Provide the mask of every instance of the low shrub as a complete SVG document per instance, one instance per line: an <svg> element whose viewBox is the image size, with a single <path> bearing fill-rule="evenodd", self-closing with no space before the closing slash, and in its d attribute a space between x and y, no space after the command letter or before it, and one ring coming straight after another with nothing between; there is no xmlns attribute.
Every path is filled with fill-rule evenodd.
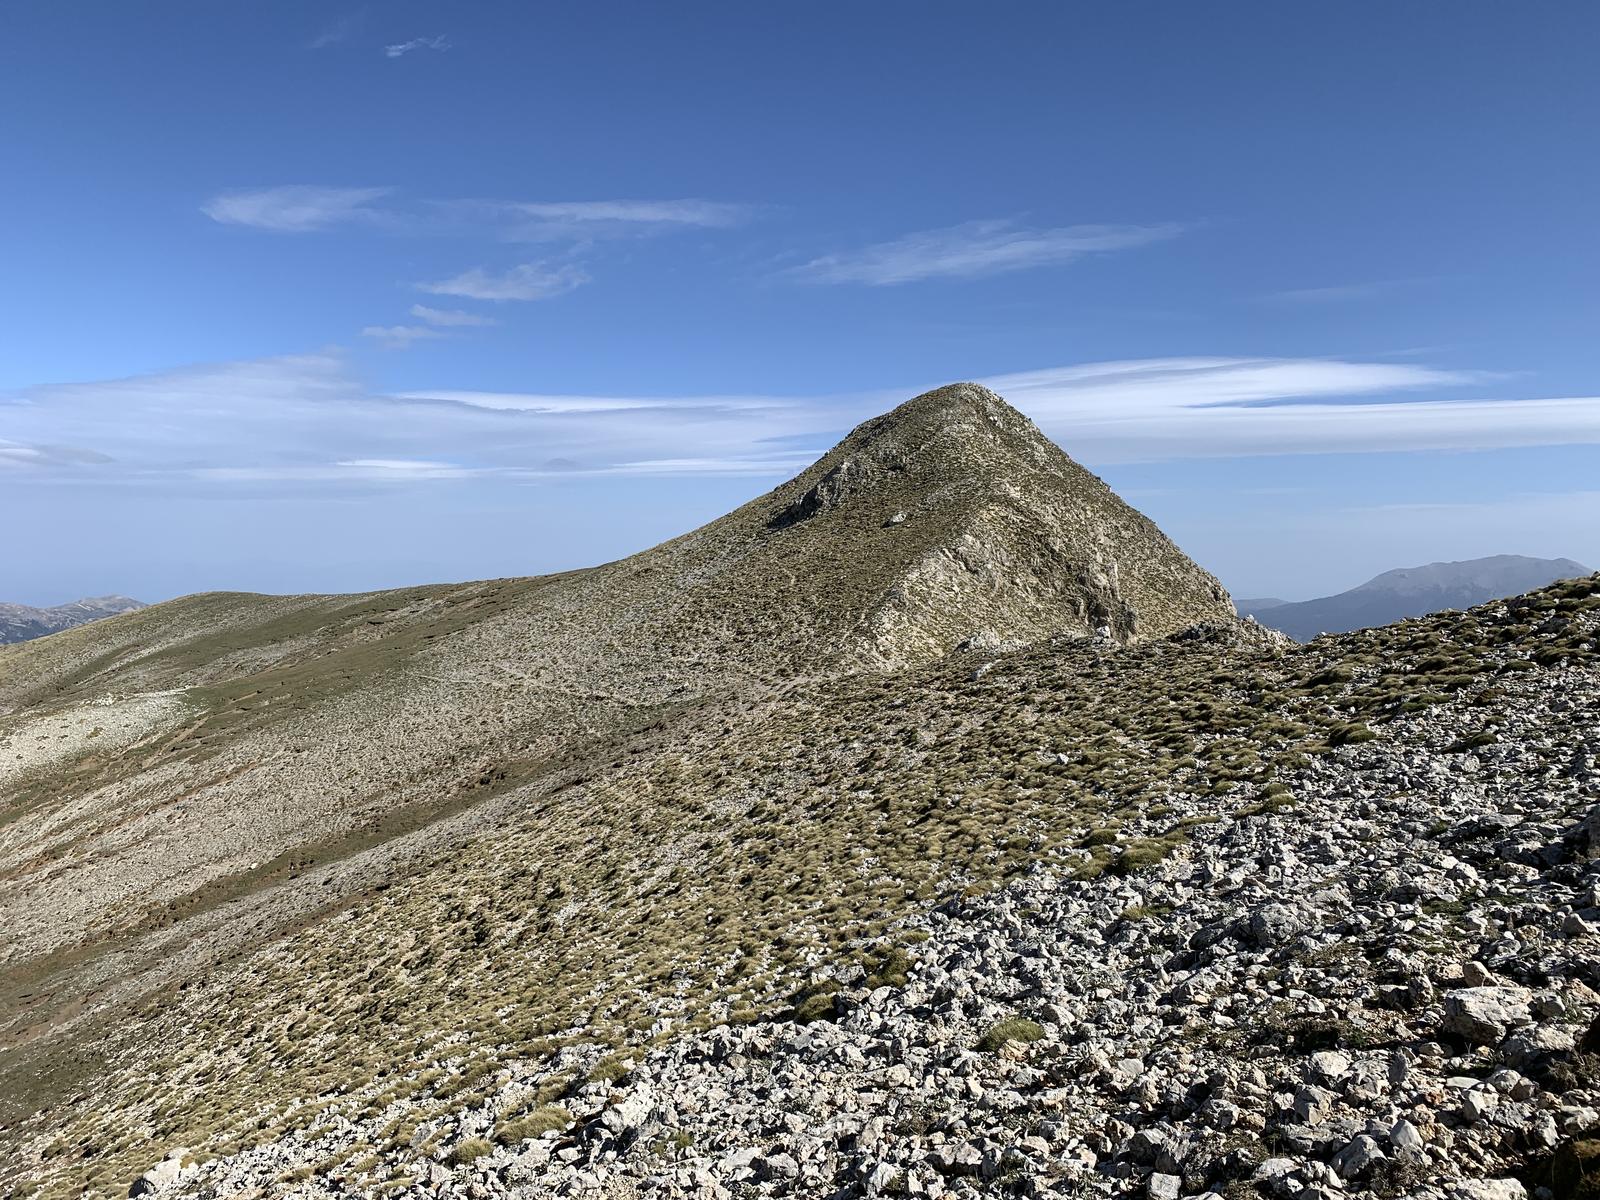
<svg viewBox="0 0 1600 1200"><path fill-rule="evenodd" d="M987 1030L977 1044L978 1049L989 1052L998 1051L1006 1042L1032 1043L1041 1040L1045 1035L1045 1030L1037 1022L1019 1015L1014 1015L998 1022Z"/></svg>
<svg viewBox="0 0 1600 1200"><path fill-rule="evenodd" d="M483 1137L471 1137L460 1142L450 1151L449 1158L451 1165L460 1166L468 1164L492 1152L493 1146Z"/></svg>
<svg viewBox="0 0 1600 1200"><path fill-rule="evenodd" d="M564 1129L572 1123L573 1117L564 1107L546 1105L520 1117L502 1124L496 1132L497 1140L507 1145L538 1138L546 1133Z"/></svg>

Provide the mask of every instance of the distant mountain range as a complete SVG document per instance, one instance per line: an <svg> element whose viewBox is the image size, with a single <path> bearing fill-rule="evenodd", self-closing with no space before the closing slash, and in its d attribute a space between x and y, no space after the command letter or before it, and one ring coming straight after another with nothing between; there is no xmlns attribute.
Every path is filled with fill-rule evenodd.
<svg viewBox="0 0 1600 1200"><path fill-rule="evenodd" d="M0 644L22 642L93 621L147 607L143 603L124 596L112 595L83 599L54 607L42 608L0 603Z"/></svg>
<svg viewBox="0 0 1600 1200"><path fill-rule="evenodd" d="M1336 633L1377 626L1448 609L1463 609L1495 599L1523 593L1559 580L1589 575L1590 569L1571 559L1543 559L1512 555L1501 555L1456 562L1440 562L1385 572L1359 586L1336 595L1299 602L1288 602L1274 598L1241 599L1235 603L1240 614L1306 642L1322 633Z"/></svg>

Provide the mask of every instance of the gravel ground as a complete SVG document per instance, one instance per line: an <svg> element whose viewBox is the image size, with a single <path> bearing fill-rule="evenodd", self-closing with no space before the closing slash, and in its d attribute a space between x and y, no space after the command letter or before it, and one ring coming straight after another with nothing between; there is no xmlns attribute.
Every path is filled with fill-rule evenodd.
<svg viewBox="0 0 1600 1200"><path fill-rule="evenodd" d="M1160 1200L1213 1193L1313 1200L1362 1195L1514 1200L1547 1179L1566 1197L1600 1124L1600 736L1600 674L1564 667L1507 696L1492 745L1460 749L1461 712L1448 705L1386 725L1380 738L1310 761L1276 811L1223 814L1194 799L1192 842L1145 874L1078 879L1044 868L1002 890L923 914L903 987L846 977L815 1020L728 1025L666 1041L543 1109L556 1128L509 1144L490 1139L552 1079L584 1062L581 1048L537 1070L509 1064L480 1103L418 1124L411 1154L371 1163L372 1190L420 1196L939 1196L1137 1194ZM135 1186L206 1198L271 1192L337 1196L347 1187L314 1173L316 1164L355 1153L406 1108L400 1104L365 1123L345 1120L226 1158L188 1166L181 1151Z"/></svg>

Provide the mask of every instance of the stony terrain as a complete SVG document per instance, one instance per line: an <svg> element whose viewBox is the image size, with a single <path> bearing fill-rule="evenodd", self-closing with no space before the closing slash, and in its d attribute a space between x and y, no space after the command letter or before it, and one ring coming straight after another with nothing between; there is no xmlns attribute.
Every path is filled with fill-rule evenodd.
<svg viewBox="0 0 1600 1200"><path fill-rule="evenodd" d="M1600 1122L1600 680L1600 579L1470 614L1473 675L1454 694L1361 727L1371 733L1282 768L1267 787L1207 796L1177 787L1106 837L1041 852L998 890L970 889L896 920L885 952L827 973L772 1017L719 1011L708 1028L672 1029L622 1053L579 1036L536 1059L506 1054L487 1071L447 1057L411 1080L317 1096L317 1115L290 1136L186 1167L182 1154L164 1169L179 1194L216 1197L267 1190L319 1197L368 1188L435 1196L1044 1195L1189 1195L1514 1197L1542 1184L1578 1196ZM1297 670L1415 647L1459 653L1463 631L1442 620L1292 655L1221 631L1164 649L1244 670ZM1354 715L1396 672L1323 666L1306 679L1332 709ZM1153 862L1095 871L1098 849L1144 846L1177 828L1186 836ZM1034 686L1056 648L995 659L981 678ZM1547 666L1517 667L1530 615L1544 634ZM1061 741L1042 750L1068 758L1082 747Z"/></svg>
<svg viewBox="0 0 1600 1200"><path fill-rule="evenodd" d="M203 597L115 622L0 655L0 788L1 941L0 1182L25 1195L392 1196L918 1195L1395 1196L1512 1200L1541 1185L1563 1200L1594 1189L1600 896L1600 578L1581 579L1502 603L1298 646L1234 617L1216 584L986 392L948 388L862 428L815 468L731 517L641 557L576 575L340 598ZM591 610L608 586L626 601Z"/></svg>
<svg viewBox="0 0 1600 1200"><path fill-rule="evenodd" d="M26 641L80 625L144 608L142 603L123 596L112 595L85 599L47 608L39 608L16 604L0 603L0 645Z"/></svg>

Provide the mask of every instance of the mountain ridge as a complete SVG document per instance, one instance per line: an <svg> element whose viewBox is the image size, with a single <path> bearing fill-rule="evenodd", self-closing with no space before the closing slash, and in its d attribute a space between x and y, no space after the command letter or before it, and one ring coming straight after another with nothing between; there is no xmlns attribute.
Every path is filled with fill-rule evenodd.
<svg viewBox="0 0 1600 1200"><path fill-rule="evenodd" d="M587 763L656 744L661 730L743 718L811 677L908 669L946 656L962 644L1011 645L1051 635L1135 645L1194 622L1234 622L1223 588L999 398L972 384L928 392L859 427L804 473L714 522L627 559L551 576L423 586L334 597L204 593L144 609L114 622L0 650L0 783L13 807L0 841L0 903L10 935L0 946L0 993L30 997L8 1020L0 1002L0 1039L30 1039L84 1017L83 994L118 1003L191 970L190 954L229 955L311 918L331 897L359 891L429 856L429 844L503 818L584 776ZM180 960L168 954L172 929L197 931ZM308 885L307 864L333 864L335 883Z"/></svg>
<svg viewBox="0 0 1600 1200"><path fill-rule="evenodd" d="M113 594L104 596L84 598L55 606L40 608L0 602L0 645L13 644L44 636L83 624L138 610L148 606L125 596Z"/></svg>
<svg viewBox="0 0 1600 1200"><path fill-rule="evenodd" d="M1570 559L1540 559L1514 555L1499 555L1389 570L1345 592L1304 601L1239 601L1239 612L1304 642L1322 633L1347 632L1446 609L1464 609L1498 598L1528 591L1561 579L1589 575L1589 569Z"/></svg>

